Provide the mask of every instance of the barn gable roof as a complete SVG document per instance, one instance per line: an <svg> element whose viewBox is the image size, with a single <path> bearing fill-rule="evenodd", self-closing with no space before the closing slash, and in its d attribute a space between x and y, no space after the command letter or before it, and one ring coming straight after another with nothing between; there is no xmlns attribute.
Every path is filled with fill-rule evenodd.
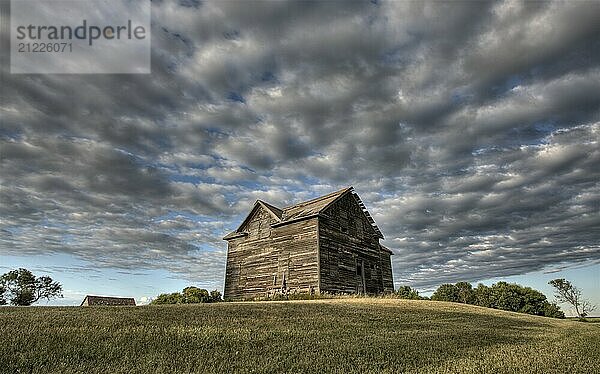
<svg viewBox="0 0 600 374"><path fill-rule="evenodd" d="M261 200L258 200L258 202L262 204L270 213L274 214L275 217L280 221L281 221L283 211L280 209L268 203Z"/></svg>
<svg viewBox="0 0 600 374"><path fill-rule="evenodd" d="M379 238L383 238L382 234L360 198L354 191L353 187L348 187L313 199L280 209L272 205L260 200L256 201L253 208L238 228L227 235L222 239L227 240L247 235L249 234L242 230L246 223L253 215L256 209L260 206L264 207L268 211L276 218L277 222L272 225L275 227L300 220L317 216L338 200L350 192L363 212Z"/></svg>
<svg viewBox="0 0 600 374"><path fill-rule="evenodd" d="M352 195L355 200L361 209L367 220L370 224L376 233L379 238L384 239L384 237L382 233L376 224L374 220L366 208L366 207L358 195L352 189Z"/></svg>
<svg viewBox="0 0 600 374"><path fill-rule="evenodd" d="M135 300L134 298L120 297L110 297L102 296L86 295L80 306L83 306L87 300L89 306L136 306Z"/></svg>
<svg viewBox="0 0 600 374"><path fill-rule="evenodd" d="M389 254L393 255L393 251L386 247L380 244L380 248L384 251L389 253Z"/></svg>
<svg viewBox="0 0 600 374"><path fill-rule="evenodd" d="M282 220L282 210L276 207L261 200L257 200L249 214L248 214L244 220L236 230L230 233L223 238L225 240L231 239L242 236L248 235L248 232L244 231L243 229L258 209L263 208L273 216L278 223Z"/></svg>
<svg viewBox="0 0 600 374"><path fill-rule="evenodd" d="M283 209L283 221L289 221L317 214L323 211L334 202L353 189L349 187L311 200L287 207Z"/></svg>

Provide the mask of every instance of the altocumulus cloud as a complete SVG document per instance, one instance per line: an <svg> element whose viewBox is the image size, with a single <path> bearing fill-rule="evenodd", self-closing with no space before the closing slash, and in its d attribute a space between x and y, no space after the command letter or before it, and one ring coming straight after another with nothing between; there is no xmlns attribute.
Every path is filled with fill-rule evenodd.
<svg viewBox="0 0 600 374"><path fill-rule="evenodd" d="M152 1L152 75L12 75L2 65L0 255L69 254L100 267L124 269L165 269L181 278L215 284L222 282L226 245L219 239L236 225L257 197L281 206L354 184L387 236L385 244L394 250L395 280L421 287L462 279L471 281L600 260L600 63L600 2L549 3L501 2L462 3L394 2L208 2Z"/></svg>

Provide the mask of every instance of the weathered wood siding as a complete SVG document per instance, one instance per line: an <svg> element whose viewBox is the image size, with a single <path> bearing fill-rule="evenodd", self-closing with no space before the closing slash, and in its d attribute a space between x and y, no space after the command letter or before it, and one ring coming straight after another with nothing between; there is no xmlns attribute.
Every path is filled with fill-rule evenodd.
<svg viewBox="0 0 600 374"><path fill-rule="evenodd" d="M385 293L394 292L394 287L392 271L391 256L389 252L382 251L380 255L382 267L382 274L384 290Z"/></svg>
<svg viewBox="0 0 600 374"><path fill-rule="evenodd" d="M312 218L283 225L273 229L272 240L280 255L278 265L278 278L276 283L276 287L282 286L283 278L283 273L285 273L286 286L293 292L296 291L301 292L318 291L318 261L317 238L317 218Z"/></svg>
<svg viewBox="0 0 600 374"><path fill-rule="evenodd" d="M287 289L292 292L297 291L310 291L311 287L317 292L318 289L317 232L316 218L290 223L276 227L270 226L278 221L267 211L263 207L259 207L241 231L247 231L248 235L229 240L224 295L224 299L242 299L260 297L281 290L284 282Z"/></svg>
<svg viewBox="0 0 600 374"><path fill-rule="evenodd" d="M390 254L380 249L379 240L375 231L364 215L359 205L351 194L346 194L324 211L319 220L320 286L320 292L345 293L369 293L373 294L393 291L393 285Z"/></svg>

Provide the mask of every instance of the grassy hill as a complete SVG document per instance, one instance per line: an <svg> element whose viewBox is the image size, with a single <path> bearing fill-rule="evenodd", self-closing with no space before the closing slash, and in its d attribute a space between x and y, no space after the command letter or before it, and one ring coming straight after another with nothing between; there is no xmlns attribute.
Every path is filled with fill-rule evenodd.
<svg viewBox="0 0 600 374"><path fill-rule="evenodd" d="M404 372L445 373L461 372L468 373L590 373L600 369L600 325L538 317L457 304L439 302L373 299L327 300L132 307L98 307L94 308L62 307L0 308L0 371L8 373L85 373L209 372L276 372L399 373Z"/></svg>

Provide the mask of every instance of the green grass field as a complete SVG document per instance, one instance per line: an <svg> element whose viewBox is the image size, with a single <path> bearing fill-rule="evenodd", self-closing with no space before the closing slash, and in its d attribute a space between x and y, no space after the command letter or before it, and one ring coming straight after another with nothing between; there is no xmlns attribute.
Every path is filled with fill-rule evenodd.
<svg viewBox="0 0 600 374"><path fill-rule="evenodd" d="M305 301L228 303L193 305L126 307L60 307L0 308L0 371L8 373L163 373L287 372L384 373L593 373L600 369L600 325L596 324L531 316L464 305L439 302L377 299L332 299Z"/></svg>

